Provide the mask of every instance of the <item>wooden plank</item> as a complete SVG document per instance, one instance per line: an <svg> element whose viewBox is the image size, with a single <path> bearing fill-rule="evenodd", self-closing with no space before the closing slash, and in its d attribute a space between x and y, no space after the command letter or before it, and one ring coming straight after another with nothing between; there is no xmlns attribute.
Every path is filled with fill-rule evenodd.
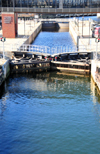
<svg viewBox="0 0 100 154"><path fill-rule="evenodd" d="M31 71L42 69L40 70L49 69L50 69L50 66L45 66L47 67L41 67L29 68L23 68L15 69L11 70L11 72L22 71L28 71L26 70Z"/></svg>
<svg viewBox="0 0 100 154"><path fill-rule="evenodd" d="M85 66L89 66L91 65L81 62L74 62L76 63L72 62L65 62L55 61L51 61L51 64L60 64L64 65L62 64L72 65Z"/></svg>
<svg viewBox="0 0 100 154"><path fill-rule="evenodd" d="M50 63L50 61L34 61L30 62L32 61L28 62L24 62L24 59L23 62L18 61L20 62L10 62L11 65L26 65L30 64L28 65L35 64L44 64L42 63L46 64L44 63Z"/></svg>
<svg viewBox="0 0 100 154"><path fill-rule="evenodd" d="M76 72L84 74L89 74L90 72L90 70L82 69L78 69L68 68L56 67L51 67L51 70L58 70L63 71L74 72L72 73Z"/></svg>

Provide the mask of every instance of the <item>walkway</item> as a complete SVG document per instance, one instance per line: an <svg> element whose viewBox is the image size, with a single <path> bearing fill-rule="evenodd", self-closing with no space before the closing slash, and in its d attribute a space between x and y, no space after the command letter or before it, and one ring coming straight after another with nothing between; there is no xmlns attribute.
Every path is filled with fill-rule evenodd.
<svg viewBox="0 0 100 154"><path fill-rule="evenodd" d="M40 24L40 23L35 22L37 21L28 21L30 20L24 22L24 21L19 19L18 22L18 37L14 38L6 38L6 40L4 44L4 50L6 52L17 51L17 48L23 44L27 39L37 28ZM0 40L0 52L2 52L3 50L3 44ZM2 30L0 30L0 35L2 38Z"/></svg>

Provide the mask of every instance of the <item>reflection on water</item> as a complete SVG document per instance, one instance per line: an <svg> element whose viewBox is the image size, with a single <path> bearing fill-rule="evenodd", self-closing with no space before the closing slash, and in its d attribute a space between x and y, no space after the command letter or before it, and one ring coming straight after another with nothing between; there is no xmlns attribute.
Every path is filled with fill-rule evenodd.
<svg viewBox="0 0 100 154"><path fill-rule="evenodd" d="M100 148L100 140L99 136L100 130L100 98L96 91L96 89L90 77L64 74L56 72L50 73L44 73L25 76L16 75L9 78L7 82L3 85L1 94L0 99L0 154L9 153L19 154L30 153L40 154L49 153L58 153L56 154L67 153L84 153L99 154Z"/></svg>

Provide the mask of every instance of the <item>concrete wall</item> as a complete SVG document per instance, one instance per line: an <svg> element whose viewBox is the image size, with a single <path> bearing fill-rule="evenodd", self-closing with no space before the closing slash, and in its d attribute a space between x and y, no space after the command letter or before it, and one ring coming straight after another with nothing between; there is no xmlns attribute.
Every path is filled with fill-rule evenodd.
<svg viewBox="0 0 100 154"><path fill-rule="evenodd" d="M59 28L61 29L65 29L69 30L69 22L65 23L58 23Z"/></svg>
<svg viewBox="0 0 100 154"><path fill-rule="evenodd" d="M95 75L97 64L98 63L94 60L92 60L91 63L91 75L95 83Z"/></svg>
<svg viewBox="0 0 100 154"><path fill-rule="evenodd" d="M53 23L47 22L43 22L42 25L42 29L45 30L52 29L50 30L55 30L56 26L56 23L54 22L55 23L51 22Z"/></svg>
<svg viewBox="0 0 100 154"><path fill-rule="evenodd" d="M75 44L77 44L77 38L78 36L74 28L76 27L73 27L73 22L70 22L69 25L69 31L74 40Z"/></svg>
<svg viewBox="0 0 100 154"><path fill-rule="evenodd" d="M75 26L74 22L70 22L69 25L69 31L75 43L78 47L78 48L80 51L83 50L83 46L86 46L87 45L88 47L89 43L89 38L86 39L86 38L79 37L79 34L77 33L79 33L76 27ZM91 41L90 45L91 44L95 42L95 39L90 39L90 43Z"/></svg>
<svg viewBox="0 0 100 154"><path fill-rule="evenodd" d="M61 23L54 21L55 22L51 21L47 21L46 23L46 21L42 23L42 29L45 30L54 30L65 29L67 32L69 29L69 22L63 23L65 22L59 22Z"/></svg>
<svg viewBox="0 0 100 154"><path fill-rule="evenodd" d="M23 45L27 44L31 44L37 36L41 30L42 28L42 24L40 22L36 27L35 29L25 42L24 41Z"/></svg>
<svg viewBox="0 0 100 154"><path fill-rule="evenodd" d="M7 60L3 65L2 67L4 72L4 79L5 79L9 76L10 72L9 60Z"/></svg>
<svg viewBox="0 0 100 154"><path fill-rule="evenodd" d="M92 60L91 63L91 75L93 79L99 90L100 90L100 83L97 79L96 75L97 69L98 67L100 70L100 61L94 60Z"/></svg>

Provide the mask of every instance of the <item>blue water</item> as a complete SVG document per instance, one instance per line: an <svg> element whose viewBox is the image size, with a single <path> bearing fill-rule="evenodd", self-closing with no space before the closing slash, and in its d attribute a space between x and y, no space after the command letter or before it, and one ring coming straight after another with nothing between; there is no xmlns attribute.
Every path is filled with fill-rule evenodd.
<svg viewBox="0 0 100 154"><path fill-rule="evenodd" d="M39 52L37 51L44 53L48 53L52 55L52 54L57 53L67 52L74 51L75 53L76 49L76 46L69 32L48 32L42 31L44 32L40 32L32 44L33 45L35 45L34 48L32 45L31 52L32 51L34 51L37 52L35 51ZM37 48L35 47L36 46L37 46Z"/></svg>
<svg viewBox="0 0 100 154"><path fill-rule="evenodd" d="M46 73L29 75L19 75L13 76L8 79L3 86L1 90L0 97L0 154L67 154L99 154L100 152L100 101L100 97L95 89L91 78L82 76L69 76L66 74L62 74L55 72L50 73Z"/></svg>
<svg viewBox="0 0 100 154"><path fill-rule="evenodd" d="M36 38L32 44L34 45L45 46L51 47L64 46L71 46L69 47L74 46L75 46L74 42L69 32L47 32L44 31L40 32L38 36Z"/></svg>

